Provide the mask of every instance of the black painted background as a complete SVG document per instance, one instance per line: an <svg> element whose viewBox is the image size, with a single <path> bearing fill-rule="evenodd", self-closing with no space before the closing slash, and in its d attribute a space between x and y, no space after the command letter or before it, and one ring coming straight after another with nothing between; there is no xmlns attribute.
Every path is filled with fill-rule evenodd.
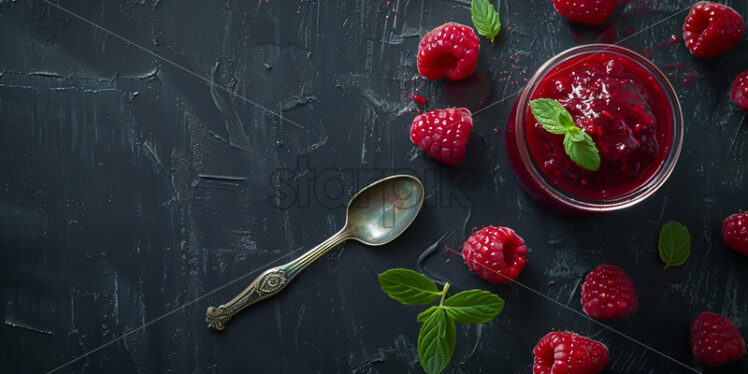
<svg viewBox="0 0 748 374"><path fill-rule="evenodd" d="M500 0L503 27L494 47L482 38L479 68L471 78L454 83L421 80L414 66L419 36L447 20L470 24L469 1L225 1L175 0L60 1L60 5L205 78L207 82L41 1L0 1L0 321L0 372L46 372L131 331L124 337L65 367L60 372L215 373L418 373L416 307L402 306L380 292L375 275L391 267L417 268L460 289L485 288L505 298L506 310L491 324L458 326L458 346L448 373L530 373L534 343L551 329L571 329L606 342L612 353L607 373L679 373L687 370L516 285L495 286L474 276L454 253L474 228L490 224L514 227L530 245L529 264L518 280L578 311L583 274L603 262L621 266L633 278L641 301L638 314L609 326L698 369L688 349L688 324L701 311L712 310L733 319L748 338L748 261L722 245L719 229L722 218L748 206L748 119L729 101L729 85L738 72L748 68L748 39L720 58L696 61L680 43L667 43L683 23L690 1L627 0L608 24L595 28L573 27L558 16L548 0ZM587 218L560 217L536 205L519 187L508 165L503 135L512 98L477 114L466 160L457 168L443 167L424 156L407 138L416 107L408 98L416 90L428 99L428 109L463 105L475 111L517 91L540 63L566 48L595 41L614 42L633 35L621 43L650 57L670 76L681 99L686 120L685 148L670 182L650 199L622 212ZM359 188L395 169L420 176L428 187L426 205L413 226L398 240L380 249L349 242L307 269L278 297L247 309L220 334L204 327L204 310L234 297L267 263L324 240L344 223L344 203ZM686 266L663 271L656 250L657 230L670 218L689 226L694 246ZM287 120L211 86L211 79ZM715 373L748 373L748 358L736 363ZM197 298L252 271L251 275L193 303ZM748 1L726 1L746 16ZM276 187L285 193L277 209ZM272 176L291 179L278 185Z"/></svg>

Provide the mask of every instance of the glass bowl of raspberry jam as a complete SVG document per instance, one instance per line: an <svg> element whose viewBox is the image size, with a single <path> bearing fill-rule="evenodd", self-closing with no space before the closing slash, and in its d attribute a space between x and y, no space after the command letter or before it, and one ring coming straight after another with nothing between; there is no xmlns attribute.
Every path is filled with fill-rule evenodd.
<svg viewBox="0 0 748 374"><path fill-rule="evenodd" d="M620 46L604 44L593 44L573 48L556 55L541 66L523 89L514 104L508 123L506 134L507 151L514 171L520 183L530 195L543 205L561 212L575 214L600 213L622 209L636 204L654 193L667 179L672 172L681 150L684 130L681 108L675 91L663 73L649 60L637 53ZM586 170L575 164L565 152L562 135L549 134L534 118L530 110L530 101L540 98L554 99L563 105L572 116L576 124L592 137L598 149L601 161L598 171Z"/></svg>

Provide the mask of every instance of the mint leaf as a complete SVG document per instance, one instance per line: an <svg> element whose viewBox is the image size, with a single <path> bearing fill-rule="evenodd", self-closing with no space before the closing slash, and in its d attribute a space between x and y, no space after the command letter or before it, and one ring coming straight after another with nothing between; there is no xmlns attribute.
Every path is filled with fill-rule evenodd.
<svg viewBox="0 0 748 374"><path fill-rule="evenodd" d="M479 35L486 36L493 45L494 39L499 33L501 25L498 12L494 9L493 5L486 0L472 0L471 7L471 15L472 21Z"/></svg>
<svg viewBox="0 0 748 374"><path fill-rule="evenodd" d="M682 266L690 256L691 242L691 238L687 228L676 221L668 221L661 229L658 241L658 248L660 257L665 264L665 269L672 266Z"/></svg>
<svg viewBox="0 0 748 374"><path fill-rule="evenodd" d="M576 129L566 133L570 139L570 141L576 142L580 142L585 141L586 137L586 136L590 136L587 133L578 129Z"/></svg>
<svg viewBox="0 0 748 374"><path fill-rule="evenodd" d="M423 312L420 313L417 317L417 321L420 322L424 322L435 312L441 309L441 307L437 306L433 306Z"/></svg>
<svg viewBox="0 0 748 374"><path fill-rule="evenodd" d="M404 304L409 305L426 304L434 302L441 294L434 282L419 273L408 269L397 268L388 270L378 276L379 283L383 291L392 298Z"/></svg>
<svg viewBox="0 0 748 374"><path fill-rule="evenodd" d="M599 170L600 162L600 156L593 140L589 134L578 129L576 132L566 132L563 143L567 154L576 164L583 168L594 171Z"/></svg>
<svg viewBox="0 0 748 374"><path fill-rule="evenodd" d="M560 107L559 118L560 124L570 132L581 131L576 125L570 113L559 103L554 100L554 102Z"/></svg>
<svg viewBox="0 0 748 374"><path fill-rule="evenodd" d="M436 309L425 321L420 331L417 344L419 358L421 365L427 374L437 374L442 372L450 362L456 345L456 330L454 321L450 319L442 309Z"/></svg>
<svg viewBox="0 0 748 374"><path fill-rule="evenodd" d="M563 106L555 100L545 99L537 99L530 102L531 110L535 118L543 127L547 131L554 134L562 135L569 131L569 125L574 126L573 120ZM568 115L568 118L561 119L561 117L564 112ZM572 121L569 124L568 120Z"/></svg>
<svg viewBox="0 0 748 374"><path fill-rule="evenodd" d="M530 101L530 107L533 115L538 122L542 125L544 129L550 133L558 135L564 135L563 144L567 155L578 165L583 168L594 171L599 170L600 162L600 158L598 150L591 136L576 126L571 115L561 104L554 100L543 98Z"/></svg>
<svg viewBox="0 0 748 374"><path fill-rule="evenodd" d="M476 324L489 322L503 310L504 304L504 300L492 293L487 291L475 289L461 292L450 297L444 301L444 308L448 316L458 322L465 323L472 323Z"/></svg>

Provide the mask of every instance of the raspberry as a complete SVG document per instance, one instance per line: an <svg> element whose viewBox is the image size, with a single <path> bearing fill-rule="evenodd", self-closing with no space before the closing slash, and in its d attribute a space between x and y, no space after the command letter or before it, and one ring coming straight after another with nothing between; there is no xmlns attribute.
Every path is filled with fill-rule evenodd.
<svg viewBox="0 0 748 374"><path fill-rule="evenodd" d="M723 364L735 361L741 358L745 352L745 343L741 336L739 331L735 325L728 319L720 315L709 312L702 312L690 326L690 342L693 354L698 361L708 366L719 366Z"/></svg>
<svg viewBox="0 0 748 374"><path fill-rule="evenodd" d="M737 76L737 77L732 84L731 89L731 97L735 104L743 110L748 112L748 70L746 70Z"/></svg>
<svg viewBox="0 0 748 374"><path fill-rule="evenodd" d="M603 370L608 363L609 359L609 354L607 346L600 342L581 336L577 336L577 340L578 339L585 342L587 346L590 356L592 363L592 373L596 373Z"/></svg>
<svg viewBox="0 0 748 374"><path fill-rule="evenodd" d="M527 249L523 239L517 235L511 228L488 226L476 232L467 239L463 246L462 253L464 259L469 268L482 278L492 283L509 283L517 277L526 265L526 259Z"/></svg>
<svg viewBox="0 0 748 374"><path fill-rule="evenodd" d="M459 164L465 157L467 144L472 126L472 119L470 111L465 108L449 108L441 110L433 110L416 116L413 121L410 132L410 139L430 156L440 162L453 166Z"/></svg>
<svg viewBox="0 0 748 374"><path fill-rule="evenodd" d="M748 256L748 212L735 214L728 217L723 221L721 230L724 241L727 246L744 256Z"/></svg>
<svg viewBox="0 0 748 374"><path fill-rule="evenodd" d="M618 0L552 0L554 7L558 13L570 22L591 25L597 25L602 24L605 20L611 16L618 6Z"/></svg>
<svg viewBox="0 0 748 374"><path fill-rule="evenodd" d="M743 18L733 9L724 5L706 1L702 1L695 4L691 9L683 24L683 37L685 44L695 57L711 57L722 55L740 41L744 32L744 25Z"/></svg>
<svg viewBox="0 0 748 374"><path fill-rule="evenodd" d="M463 79L473 73L477 64L479 49L479 40L472 28L461 24L449 22L442 25L427 33L420 41L418 50L417 65L419 73L427 79L438 80L445 77L452 81Z"/></svg>
<svg viewBox="0 0 748 374"><path fill-rule="evenodd" d="M539 340L533 351L534 357L533 374L592 374L600 372L607 365L609 357L608 349L603 343L584 337L572 332L560 331L549 333Z"/></svg>
<svg viewBox="0 0 748 374"><path fill-rule="evenodd" d="M601 320L623 318L635 312L638 306L638 302L632 281L622 270L614 266L608 265L602 265L591 271L586 277L582 287L582 302L584 312L591 317Z"/></svg>

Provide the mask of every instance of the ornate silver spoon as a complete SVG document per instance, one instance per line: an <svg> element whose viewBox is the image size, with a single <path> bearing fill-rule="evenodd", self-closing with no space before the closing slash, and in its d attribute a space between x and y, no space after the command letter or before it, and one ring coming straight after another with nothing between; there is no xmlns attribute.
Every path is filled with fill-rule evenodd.
<svg viewBox="0 0 748 374"><path fill-rule="evenodd" d="M346 224L341 230L315 247L289 263L268 269L257 278L242 292L230 301L217 307L209 307L206 312L206 321L210 329L223 330L227 321L233 316L248 306L277 294L300 272L315 260L321 257L339 244L350 239L372 246L384 245L398 237L414 220L421 208L424 198L424 187L420 180L410 175L396 175L376 181L358 192L350 201L347 208Z"/></svg>

